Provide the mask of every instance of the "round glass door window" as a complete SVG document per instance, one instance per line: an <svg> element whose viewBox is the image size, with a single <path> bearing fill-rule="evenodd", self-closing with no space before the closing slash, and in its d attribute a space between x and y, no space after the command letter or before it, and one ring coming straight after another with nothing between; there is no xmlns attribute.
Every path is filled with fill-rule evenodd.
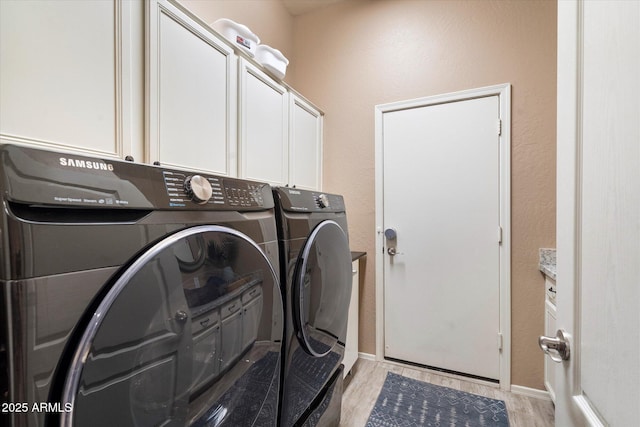
<svg viewBox="0 0 640 427"><path fill-rule="evenodd" d="M346 234L335 221L327 220L316 226L308 238L299 256L294 274L293 292L294 321L295 319L298 338L305 351L313 356L319 357L327 355L338 341L345 343L347 320L352 286L351 255Z"/></svg>
<svg viewBox="0 0 640 427"><path fill-rule="evenodd" d="M79 342L63 390L63 401L72 403L72 411L62 415L62 426L270 426L276 424L277 414L281 342L283 334L283 309L278 282L272 266L257 245L245 235L228 228L216 226L200 226L178 232L157 244L137 259L121 274L101 300Z"/></svg>

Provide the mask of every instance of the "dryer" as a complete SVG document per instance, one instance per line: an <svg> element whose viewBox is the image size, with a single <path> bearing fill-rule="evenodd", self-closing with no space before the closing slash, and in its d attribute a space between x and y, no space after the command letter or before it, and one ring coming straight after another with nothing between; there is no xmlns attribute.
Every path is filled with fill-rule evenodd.
<svg viewBox="0 0 640 427"><path fill-rule="evenodd" d="M343 196L285 187L274 188L277 217L281 265L280 275L286 316L285 338L283 348L283 368L280 414L280 426L339 426L342 395L343 361L352 282L351 255L348 242L347 218Z"/></svg>
<svg viewBox="0 0 640 427"><path fill-rule="evenodd" d="M2 426L219 426L274 426L277 422L284 316L278 277L279 261L273 195L267 184L154 166L6 145L0 147L0 189L1 193L0 234L0 389Z"/></svg>

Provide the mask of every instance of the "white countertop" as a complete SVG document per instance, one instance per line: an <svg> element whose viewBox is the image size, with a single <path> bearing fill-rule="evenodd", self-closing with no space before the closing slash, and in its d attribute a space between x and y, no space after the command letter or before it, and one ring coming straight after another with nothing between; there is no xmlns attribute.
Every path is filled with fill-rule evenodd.
<svg viewBox="0 0 640 427"><path fill-rule="evenodd" d="M539 248L539 270L552 279L556 280L556 248Z"/></svg>

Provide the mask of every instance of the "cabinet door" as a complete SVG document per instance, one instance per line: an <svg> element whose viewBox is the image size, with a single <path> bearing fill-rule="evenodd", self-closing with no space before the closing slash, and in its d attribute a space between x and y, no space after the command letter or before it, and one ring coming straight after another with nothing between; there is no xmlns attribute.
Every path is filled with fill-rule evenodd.
<svg viewBox="0 0 640 427"><path fill-rule="evenodd" d="M164 0L155 0L148 3L148 27L148 132L149 162L158 161L162 164L236 177L236 135L237 59L232 49L218 39L208 27L177 6Z"/></svg>
<svg viewBox="0 0 640 427"><path fill-rule="evenodd" d="M315 190L319 190L321 186L322 154L322 113L293 92L290 95L290 128L289 138L290 150L289 173L289 184L301 188Z"/></svg>
<svg viewBox="0 0 640 427"><path fill-rule="evenodd" d="M555 369L557 364L548 357L544 357L544 378L545 386L549 393L551 400L555 403ZM556 327L556 307L547 296L545 303L545 336L555 336L557 330ZM549 284L547 280L545 284L548 290Z"/></svg>
<svg viewBox="0 0 640 427"><path fill-rule="evenodd" d="M359 313L359 261L357 260L352 262L352 290L348 318L347 333L345 347L345 351L343 363L345 368L343 374L345 378L348 375L358 358L359 345L358 343Z"/></svg>
<svg viewBox="0 0 640 427"><path fill-rule="evenodd" d="M143 122L143 34L144 22L143 3L118 0L77 1L61 1L35 0L31 1L0 1L0 138L2 142L49 146L110 157L122 157L142 154Z"/></svg>
<svg viewBox="0 0 640 427"><path fill-rule="evenodd" d="M265 181L275 185L287 185L288 171L288 94L286 88L277 83L259 69L241 58L240 66L240 177Z"/></svg>

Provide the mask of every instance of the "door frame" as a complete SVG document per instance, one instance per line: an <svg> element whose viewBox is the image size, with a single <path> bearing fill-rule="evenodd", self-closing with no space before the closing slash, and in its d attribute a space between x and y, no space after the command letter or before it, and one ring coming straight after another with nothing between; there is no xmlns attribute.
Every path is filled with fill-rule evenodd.
<svg viewBox="0 0 640 427"><path fill-rule="evenodd" d="M376 361L384 361L384 232L384 218L383 213L384 203L383 184L384 176L383 117L385 113L492 96L498 96L500 122L495 124L499 129L500 223L502 230L502 242L499 247L500 278L499 299L499 331L501 339L501 349L499 357L500 386L501 390L510 390L511 386L511 254L511 187L510 183L511 169L511 87L510 83L496 85L391 103L375 105L375 158L376 260Z"/></svg>

